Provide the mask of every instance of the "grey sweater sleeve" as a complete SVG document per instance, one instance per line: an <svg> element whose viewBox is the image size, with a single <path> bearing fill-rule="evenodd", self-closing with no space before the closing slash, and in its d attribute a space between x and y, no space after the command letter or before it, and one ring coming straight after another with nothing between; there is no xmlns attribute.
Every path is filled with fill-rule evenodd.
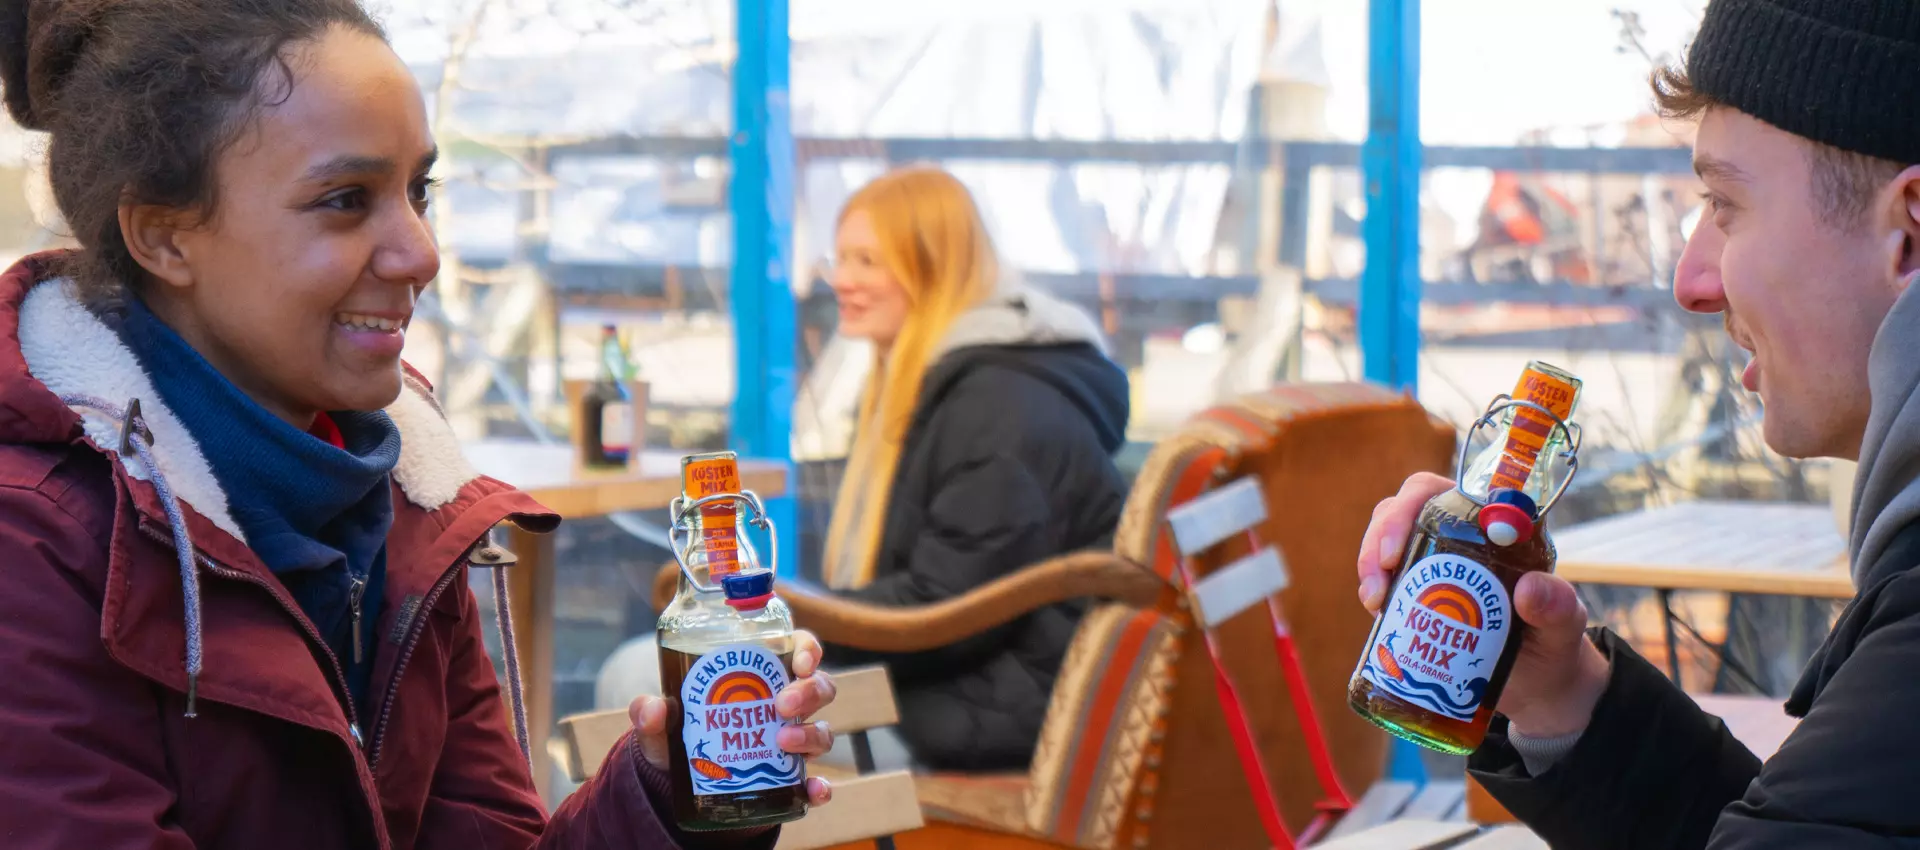
<svg viewBox="0 0 1920 850"><path fill-rule="evenodd" d="M1527 736L1520 729L1509 727L1508 741L1519 755L1528 774L1537 777L1553 766L1577 744L1582 733L1578 731L1561 736L1542 738Z"/></svg>

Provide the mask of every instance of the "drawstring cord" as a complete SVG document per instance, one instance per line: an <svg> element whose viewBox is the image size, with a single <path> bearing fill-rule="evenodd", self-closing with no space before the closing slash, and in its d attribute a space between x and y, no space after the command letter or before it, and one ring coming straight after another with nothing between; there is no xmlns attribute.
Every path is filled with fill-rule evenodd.
<svg viewBox="0 0 1920 850"><path fill-rule="evenodd" d="M196 718L197 682L202 666L201 596L194 550L179 502L155 460L151 449L153 436L140 412L139 399L132 399L124 410L102 399L85 395L62 396L62 401L69 406L94 410L120 422L121 434L118 448L121 455L134 454L145 467L161 502L172 532L172 538L181 573L185 612L186 718Z"/></svg>
<svg viewBox="0 0 1920 850"><path fill-rule="evenodd" d="M498 630L501 637L516 739L523 754L531 762L531 752L522 681L516 645L509 598L508 581L504 565L495 565L491 569Z"/></svg>
<svg viewBox="0 0 1920 850"><path fill-rule="evenodd" d="M120 455L134 454L145 467L168 520L181 574L185 613L186 718L197 718L197 683L203 664L200 585L194 549L180 504L152 454L153 435L141 415L138 398L130 401L124 409L93 396L75 395L61 397L68 406L93 410L121 422ZM495 565L492 578L498 625L501 636L514 720L515 737L524 757L532 761L524 695L511 614L507 577L503 568Z"/></svg>

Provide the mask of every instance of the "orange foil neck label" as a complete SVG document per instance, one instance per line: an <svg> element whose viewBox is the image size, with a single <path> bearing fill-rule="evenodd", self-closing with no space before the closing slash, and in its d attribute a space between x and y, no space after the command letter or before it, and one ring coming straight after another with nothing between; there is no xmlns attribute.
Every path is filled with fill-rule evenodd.
<svg viewBox="0 0 1920 850"><path fill-rule="evenodd" d="M703 506L699 510L702 547L706 553L712 582L741 571L737 522L738 508L735 502L723 501ZM685 466L683 487L688 498L694 500L721 493L741 493L741 488L737 461L730 457L694 460Z"/></svg>
<svg viewBox="0 0 1920 850"><path fill-rule="evenodd" d="M1491 479L1491 488L1523 490L1552 432L1557 426L1552 419L1531 408L1516 407L1507 441ZM1513 395L1516 400L1532 402L1550 410L1564 421L1570 416L1576 390L1569 381L1530 367L1523 375Z"/></svg>

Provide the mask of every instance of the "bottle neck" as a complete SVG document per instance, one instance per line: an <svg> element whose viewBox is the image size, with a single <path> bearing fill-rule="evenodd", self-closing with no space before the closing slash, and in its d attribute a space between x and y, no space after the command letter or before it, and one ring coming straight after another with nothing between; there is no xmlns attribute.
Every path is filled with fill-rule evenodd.
<svg viewBox="0 0 1920 850"><path fill-rule="evenodd" d="M601 380L619 382L624 380L626 371L623 352L617 338L610 334L603 335L598 373Z"/></svg>
<svg viewBox="0 0 1920 850"><path fill-rule="evenodd" d="M1513 430L1513 412L1508 411L1493 440L1471 458L1460 483L1461 489L1469 495L1481 500L1489 498L1496 468L1507 454ZM1566 448L1566 441L1559 429L1551 432L1527 476L1521 491L1543 508L1548 497L1565 471L1565 462L1562 455Z"/></svg>

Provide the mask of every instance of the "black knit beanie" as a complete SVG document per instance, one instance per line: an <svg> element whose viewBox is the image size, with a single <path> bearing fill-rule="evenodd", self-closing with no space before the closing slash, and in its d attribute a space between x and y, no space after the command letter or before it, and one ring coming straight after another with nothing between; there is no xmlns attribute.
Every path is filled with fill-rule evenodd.
<svg viewBox="0 0 1920 850"><path fill-rule="evenodd" d="M1695 88L1715 100L1797 135L1848 151L1909 164L1920 163L1920 0L1711 0L1700 30L1687 56L1686 73Z"/></svg>

